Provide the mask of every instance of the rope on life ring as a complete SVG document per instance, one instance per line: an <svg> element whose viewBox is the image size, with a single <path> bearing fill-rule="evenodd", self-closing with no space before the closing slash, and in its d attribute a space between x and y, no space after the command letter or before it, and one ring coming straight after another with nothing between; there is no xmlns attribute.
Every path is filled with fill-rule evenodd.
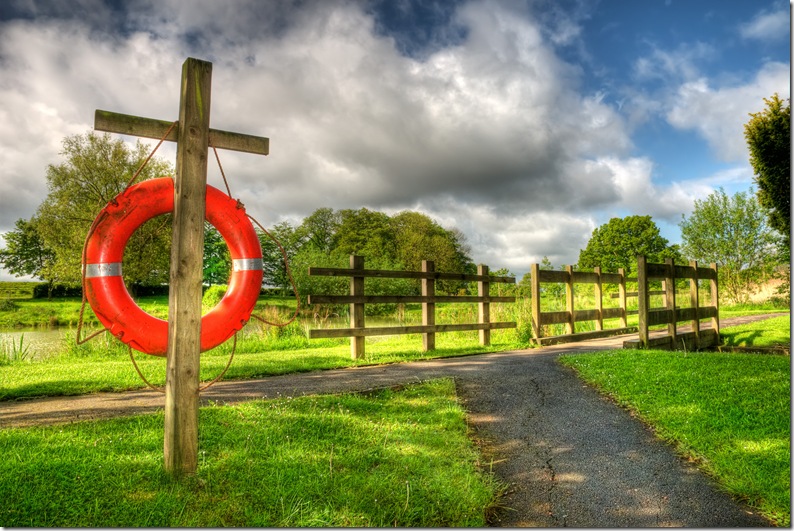
<svg viewBox="0 0 794 531"><path fill-rule="evenodd" d="M169 176L145 181L128 188L107 205L97 216L84 250L84 293L98 319L113 335L136 350L156 356L166 356L168 337L168 322L148 314L134 302L124 284L122 276L122 262L124 250L129 238L143 223L156 216L172 212L174 205L174 182ZM201 352L206 351L226 341L244 326L250 317L260 292L263 275L263 263L260 242L242 204L209 184L206 189L206 218L219 232L228 246L232 260L232 273L226 293L219 303L201 318Z"/></svg>

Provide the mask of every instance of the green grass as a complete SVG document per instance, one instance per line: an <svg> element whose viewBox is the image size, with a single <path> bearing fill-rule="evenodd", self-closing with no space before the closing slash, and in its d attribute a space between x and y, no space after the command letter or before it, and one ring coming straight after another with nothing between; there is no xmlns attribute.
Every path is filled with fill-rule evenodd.
<svg viewBox="0 0 794 531"><path fill-rule="evenodd" d="M791 341L790 337L791 323L790 315L776 317L742 325L724 328L720 332L723 344L730 346L753 347L769 348L779 346L790 347Z"/></svg>
<svg viewBox="0 0 794 531"><path fill-rule="evenodd" d="M244 379L315 370L400 362L505 350L517 347L509 331L494 331L490 347L479 346L477 331L437 334L436 349L429 352L422 352L421 334L368 338L366 358L357 360L351 360L349 340L308 340L302 336L291 336L288 329L271 329L273 334L286 334L273 340L256 335L240 342L232 363L224 379ZM127 347L108 334L104 334L80 346L75 345L73 334L69 333L62 339L67 349L64 353L39 361L18 361L0 365L0 400L47 396L76 395L97 392L115 392L146 387L131 364ZM229 342L202 354L200 379L205 382L215 379L227 364L233 344ZM165 358L150 356L134 351L135 358L143 374L153 385L160 386L165 382Z"/></svg>
<svg viewBox="0 0 794 531"><path fill-rule="evenodd" d="M726 491L744 500L778 525L791 526L790 451L791 409L790 360L789 356L724 353L689 353L647 350L618 350L561 357L560 362L575 369L583 379L635 412L656 431L661 438L674 444L681 453L695 460L703 470L712 475Z"/></svg>
<svg viewBox="0 0 794 531"><path fill-rule="evenodd" d="M177 483L162 471L163 413L72 425L0 430L0 499L0 525L8 527L305 527L309 526L402 527L483 527L487 512L502 490L491 474L480 467L479 455L467 436L466 415L456 400L453 381L439 380L398 390L385 390L369 395L322 396L249 402L241 405L204 407L200 413L198 475Z"/></svg>

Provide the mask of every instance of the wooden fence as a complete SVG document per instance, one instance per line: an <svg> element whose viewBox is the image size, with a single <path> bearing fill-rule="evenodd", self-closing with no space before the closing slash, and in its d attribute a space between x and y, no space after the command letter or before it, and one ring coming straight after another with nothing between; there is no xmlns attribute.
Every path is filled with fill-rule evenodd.
<svg viewBox="0 0 794 531"><path fill-rule="evenodd" d="M538 264L531 264L531 301L532 323L535 343L541 345L584 340L629 333L637 330L637 327L627 327L627 316L633 312L627 311L626 304L627 297L634 295L626 292L626 281L636 281L636 279L627 279L622 267L617 273L602 273L599 267L594 268L593 272L574 271L572 265L561 271L541 270ZM541 283L564 283L566 295L566 310L562 311L545 312L541 311ZM594 284L595 308L582 310L574 310L576 284ZM603 284L617 284L618 290L619 308L603 308ZM543 325L565 324L567 333L562 335L543 337ZM595 321L595 331L575 333L575 322ZM620 318L620 328L604 329L604 319Z"/></svg>
<svg viewBox="0 0 794 531"><path fill-rule="evenodd" d="M435 272L434 261L422 261L422 271L368 270L364 268L364 257L350 256L350 269L340 268L325 268L309 267L309 276L350 276L350 295L309 295L309 304L350 304L351 328L310 330L309 339L340 337L351 337L351 358L358 359L365 357L365 337L419 333L423 334L423 347L425 351L435 349L435 333L474 330L479 330L480 345L490 345L490 330L495 329L516 328L516 322L490 322L490 303L501 302L515 302L515 297L491 296L489 292L491 283L515 283L515 277L490 276L487 265L479 265L477 275ZM365 328L364 305L379 303L422 303L422 325L379 327ZM365 281L367 277L406 279L421 279L421 296L369 296L365 294ZM448 324L435 324L435 307L437 303L474 302L479 304L478 323ZM478 296L439 296L434 293L436 280L449 280L478 282Z"/></svg>
<svg viewBox="0 0 794 531"><path fill-rule="evenodd" d="M716 263L707 267L699 266L695 260L687 266L674 265L671 258L663 264L648 263L644 256L639 256L638 260L639 340L624 342L624 347L659 348L676 348L680 345L693 350L719 344L718 272ZM676 302L676 289L666 289L664 308L650 308L650 296L648 285L650 280L664 280L666 286L674 288L678 279L689 279L689 308L680 308ZM710 287L710 306L700 306L698 280L708 280ZM667 336L650 338L649 327L667 323ZM677 323L684 321L691 322L691 331L679 333ZM702 330L700 320L711 318L711 327Z"/></svg>

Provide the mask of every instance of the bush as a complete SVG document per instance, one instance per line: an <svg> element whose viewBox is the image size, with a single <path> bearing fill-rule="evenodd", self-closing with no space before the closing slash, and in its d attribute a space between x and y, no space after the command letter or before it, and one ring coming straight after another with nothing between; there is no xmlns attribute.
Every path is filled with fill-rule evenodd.
<svg viewBox="0 0 794 531"><path fill-rule="evenodd" d="M33 299L40 299L52 297L82 297L82 288L81 284L73 283L57 283L53 284L51 294L49 291L49 285L46 283L36 284L33 290Z"/></svg>
<svg viewBox="0 0 794 531"><path fill-rule="evenodd" d="M202 298L202 306L204 311L210 310L218 304L226 293L228 286L226 285L213 285L206 290Z"/></svg>

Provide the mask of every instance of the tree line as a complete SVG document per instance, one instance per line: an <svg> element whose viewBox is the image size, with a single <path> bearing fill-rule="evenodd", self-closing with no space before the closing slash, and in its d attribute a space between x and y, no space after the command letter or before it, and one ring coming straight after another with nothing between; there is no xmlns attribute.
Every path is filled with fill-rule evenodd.
<svg viewBox="0 0 794 531"><path fill-rule="evenodd" d="M744 128L758 191L740 192L730 198L721 188L703 200L696 201L693 213L680 219L682 245L668 243L650 216L615 218L594 230L586 247L581 250L576 268L587 271L597 266L608 272L623 268L630 275L636 272L636 256L645 254L652 263L670 258L682 265L690 260L719 264L721 292L732 302L744 302L754 288L790 262L790 105L776 95L766 101L766 110L752 115ZM433 260L438 271L472 273L477 272L464 234L456 228L445 228L421 212L405 211L390 215L375 210L318 208L299 224L280 222L266 232L255 228L263 248L264 285L289 291L291 286L282 251L272 238L280 242L304 300L307 293L345 293L347 278L308 277L308 267L347 267L350 254L364 256L369 269L420 270L422 260ZM38 277L51 288L57 284L80 284L83 243L93 221L102 208L125 187L129 179L147 157L147 148L140 141L132 148L104 133L68 136L63 143L63 163L47 166L48 194L32 218L16 220L15 229L5 234L6 247L0 250L0 264L14 275ZM169 280L171 234L169 214L148 221L132 235L123 255L124 278L133 294L147 286L166 285ZM204 282L209 285L227 283L231 270L231 260L223 238L209 223L205 223L204 252ZM419 282L370 279L367 290L372 294L418 294ZM140 173L140 180L173 174L173 166L154 157ZM439 293L455 294L470 288L464 282L438 282ZM786 298L790 290L788 269L782 276ZM527 289L528 277L518 283L519 295ZM504 268L493 274L510 275ZM544 256L544 268L552 267Z"/></svg>

